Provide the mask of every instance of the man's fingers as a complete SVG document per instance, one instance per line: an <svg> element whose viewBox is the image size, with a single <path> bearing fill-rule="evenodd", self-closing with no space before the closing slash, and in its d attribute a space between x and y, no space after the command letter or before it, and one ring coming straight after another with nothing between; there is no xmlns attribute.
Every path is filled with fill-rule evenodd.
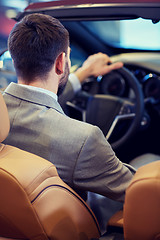
<svg viewBox="0 0 160 240"><path fill-rule="evenodd" d="M108 66L110 71L118 69L122 67L123 67L123 63L121 62L115 62L117 63L113 63Z"/></svg>
<svg viewBox="0 0 160 240"><path fill-rule="evenodd" d="M112 71L113 70L119 69L119 68L123 67L123 63L121 62L115 62L117 63L112 63L108 65L102 66L104 67L100 70L99 71L99 67L97 71L95 71L94 76L96 76L96 77L100 75L104 75Z"/></svg>

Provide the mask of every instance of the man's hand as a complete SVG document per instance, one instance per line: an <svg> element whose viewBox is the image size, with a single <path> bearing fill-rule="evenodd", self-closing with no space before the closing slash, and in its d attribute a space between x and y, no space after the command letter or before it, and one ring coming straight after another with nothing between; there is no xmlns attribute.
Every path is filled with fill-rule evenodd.
<svg viewBox="0 0 160 240"><path fill-rule="evenodd" d="M113 70L118 69L124 66L122 62L117 62L112 64L112 63L108 55L102 53L98 53L90 56L89 56L83 64L81 68L78 69L75 73L75 74L78 78L81 83L85 81L85 79L89 77L90 76L98 77L100 75L104 75L112 71Z"/></svg>

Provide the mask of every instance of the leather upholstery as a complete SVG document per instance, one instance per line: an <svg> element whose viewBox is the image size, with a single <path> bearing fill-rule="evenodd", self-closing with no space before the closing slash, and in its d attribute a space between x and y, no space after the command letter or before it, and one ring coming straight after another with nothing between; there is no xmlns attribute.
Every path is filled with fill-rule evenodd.
<svg viewBox="0 0 160 240"><path fill-rule="evenodd" d="M98 223L93 213L84 201L68 186L61 180L57 173L55 166L48 161L35 155L11 146L0 144L0 191L1 195L0 200L0 238L2 237L19 239L44 240L50 239L63 240L85 240L93 238L99 238L100 235ZM0 99L0 106L4 104L2 96Z"/></svg>
<svg viewBox="0 0 160 240"><path fill-rule="evenodd" d="M10 126L9 120L8 113L5 103L1 94L0 92L0 142L2 142L7 136L9 132Z"/></svg>
<svg viewBox="0 0 160 240"><path fill-rule="evenodd" d="M160 240L160 161L156 161L151 163L150 163L139 168L133 178L129 186L126 191L125 201L123 210L116 213L112 216L107 225L108 229L115 227L119 227L123 228L124 234L124 240Z"/></svg>
<svg viewBox="0 0 160 240"><path fill-rule="evenodd" d="M123 228L124 222L123 215L123 211L121 210L117 212L109 219L109 220L107 224L107 227L111 226L114 227L118 227Z"/></svg>
<svg viewBox="0 0 160 240"><path fill-rule="evenodd" d="M125 239L130 240L160 240L160 161L156 161L146 165L138 169L131 183L126 192L126 196L125 200L123 216L124 218L124 233Z"/></svg>

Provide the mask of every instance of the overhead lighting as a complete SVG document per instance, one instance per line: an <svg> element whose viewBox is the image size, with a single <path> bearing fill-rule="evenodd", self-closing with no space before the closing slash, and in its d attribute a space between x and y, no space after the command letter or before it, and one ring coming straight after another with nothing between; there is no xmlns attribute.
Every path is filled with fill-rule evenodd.
<svg viewBox="0 0 160 240"><path fill-rule="evenodd" d="M5 13L6 17L11 18L15 18L17 14L17 12L16 11L12 9L8 9Z"/></svg>

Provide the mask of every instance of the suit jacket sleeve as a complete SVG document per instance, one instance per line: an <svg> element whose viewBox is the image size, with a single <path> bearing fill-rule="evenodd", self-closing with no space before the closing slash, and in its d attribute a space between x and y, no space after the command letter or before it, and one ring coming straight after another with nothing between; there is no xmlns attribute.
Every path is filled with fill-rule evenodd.
<svg viewBox="0 0 160 240"><path fill-rule="evenodd" d="M93 127L90 134L88 136L82 147L77 160L76 163L73 180L74 187L78 189L80 188L85 190L89 189L94 192L119 201L124 201L125 191L129 184L136 170L129 166L128 167L119 160L116 156L110 145L99 128Z"/></svg>

